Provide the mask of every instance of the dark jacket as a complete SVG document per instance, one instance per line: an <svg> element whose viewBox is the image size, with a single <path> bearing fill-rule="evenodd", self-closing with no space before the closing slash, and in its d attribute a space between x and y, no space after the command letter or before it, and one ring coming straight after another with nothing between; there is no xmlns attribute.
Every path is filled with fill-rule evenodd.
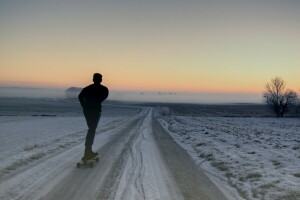
<svg viewBox="0 0 300 200"><path fill-rule="evenodd" d="M82 106L84 110L95 111L101 111L101 104L108 96L109 93L108 88L100 84L92 84L82 89L82 90L78 97L81 105Z"/></svg>

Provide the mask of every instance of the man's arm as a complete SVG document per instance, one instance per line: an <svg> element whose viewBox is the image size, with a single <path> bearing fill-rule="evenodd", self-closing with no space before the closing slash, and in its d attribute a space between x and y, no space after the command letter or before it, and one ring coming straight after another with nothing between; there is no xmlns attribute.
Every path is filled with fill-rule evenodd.
<svg viewBox="0 0 300 200"><path fill-rule="evenodd" d="M85 90L83 89L78 96L78 98L82 107L84 108L85 106L85 97L84 99L85 94L84 96Z"/></svg>
<svg viewBox="0 0 300 200"><path fill-rule="evenodd" d="M104 86L103 88L103 92L101 100L102 103L108 96L109 94L109 92L108 88Z"/></svg>
<svg viewBox="0 0 300 200"><path fill-rule="evenodd" d="M109 93L109 91L107 87L105 87L105 96L104 100L108 97Z"/></svg>

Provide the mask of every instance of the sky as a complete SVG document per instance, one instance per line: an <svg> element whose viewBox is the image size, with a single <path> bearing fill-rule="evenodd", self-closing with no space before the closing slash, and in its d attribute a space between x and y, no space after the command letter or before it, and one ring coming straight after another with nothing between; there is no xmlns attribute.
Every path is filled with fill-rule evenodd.
<svg viewBox="0 0 300 200"><path fill-rule="evenodd" d="M201 93L240 94L252 94L256 95L262 92L265 83L276 76L280 76L286 81L289 88L299 91L300 87L300 1L296 0L179 0L95 0L91 1L67 0L0 0L0 87L12 87L67 88L72 86L83 87L92 82L92 74L99 71L103 76L103 84L112 90L179 92Z"/></svg>

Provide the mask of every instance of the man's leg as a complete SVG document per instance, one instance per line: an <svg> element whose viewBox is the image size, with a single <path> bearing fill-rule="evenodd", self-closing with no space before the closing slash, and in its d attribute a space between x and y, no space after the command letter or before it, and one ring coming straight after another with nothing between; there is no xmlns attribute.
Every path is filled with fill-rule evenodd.
<svg viewBox="0 0 300 200"><path fill-rule="evenodd" d="M85 153L90 154L92 153L92 147L95 135L96 130L100 117L100 113L98 112L88 111L86 111L84 112L88 127L89 128L86 136L85 149Z"/></svg>

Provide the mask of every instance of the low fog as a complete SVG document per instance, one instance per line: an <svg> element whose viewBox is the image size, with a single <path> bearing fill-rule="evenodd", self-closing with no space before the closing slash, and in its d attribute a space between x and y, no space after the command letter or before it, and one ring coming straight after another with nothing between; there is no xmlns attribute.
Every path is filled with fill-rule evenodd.
<svg viewBox="0 0 300 200"><path fill-rule="evenodd" d="M262 99L261 94L233 93L184 93L166 92L162 92L128 91L123 91L111 90L108 100L120 101L139 102L150 102L173 103L212 103L216 104L229 103L261 103ZM10 87L0 87L0 97L14 97L37 98L76 98L81 90L81 88L76 88L60 89L38 88L32 88Z"/></svg>
<svg viewBox="0 0 300 200"><path fill-rule="evenodd" d="M14 87L0 87L0 97L16 97L35 98L66 98L65 91L65 89L61 89L37 88L32 88Z"/></svg>

